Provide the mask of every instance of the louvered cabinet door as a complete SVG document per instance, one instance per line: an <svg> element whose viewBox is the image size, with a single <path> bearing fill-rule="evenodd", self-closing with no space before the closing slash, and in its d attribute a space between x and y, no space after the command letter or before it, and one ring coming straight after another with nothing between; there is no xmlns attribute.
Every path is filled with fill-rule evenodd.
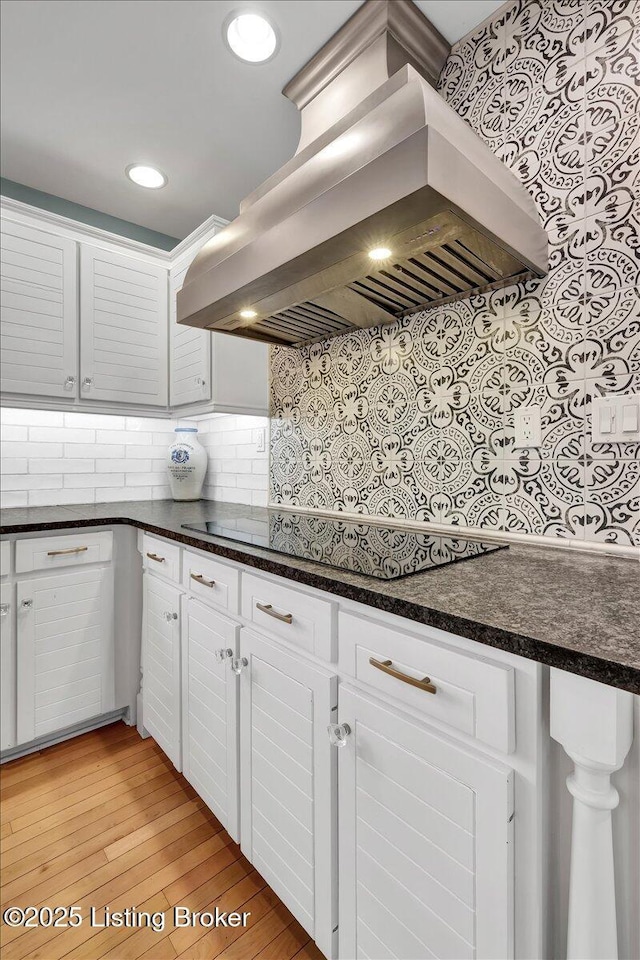
<svg viewBox="0 0 640 960"><path fill-rule="evenodd" d="M113 583L111 567L94 565L72 572L22 581L17 584L17 743L21 744L114 710Z"/></svg>
<svg viewBox="0 0 640 960"><path fill-rule="evenodd" d="M9 582L0 585L0 750L8 750L16 744L16 673L15 658L16 654L15 635L15 613L14 584Z"/></svg>
<svg viewBox="0 0 640 960"><path fill-rule="evenodd" d="M170 403L171 407L211 400L211 344L212 334L206 330L177 324L177 307L176 300L177 292L181 289L189 264L181 265L171 273L169 291L170 367Z"/></svg>
<svg viewBox="0 0 640 960"><path fill-rule="evenodd" d="M239 841L238 777L238 678L231 668L231 659L236 656L239 626L193 597L183 597L182 660L182 708L183 774L235 841Z"/></svg>
<svg viewBox="0 0 640 960"><path fill-rule="evenodd" d="M77 245L74 241L18 224L3 217L1 227L1 253L0 368L2 393L73 398L77 396Z"/></svg>
<svg viewBox="0 0 640 960"><path fill-rule="evenodd" d="M326 733L336 701L337 677L245 628L241 630L240 690L241 840L242 850L327 957L335 957L334 928L337 922L337 888L335 870L335 761Z"/></svg>
<svg viewBox="0 0 640 960"><path fill-rule="evenodd" d="M160 578L145 571L143 580L142 696L144 729L155 739L177 769L181 770L181 682L180 613L181 591Z"/></svg>
<svg viewBox="0 0 640 960"><path fill-rule="evenodd" d="M513 775L510 769L460 745L425 724L342 684L339 696L339 722L349 727L339 752L340 895L340 957L372 960L442 958L448 960L496 960L513 957L513 868L512 855Z"/></svg>
<svg viewBox="0 0 640 960"><path fill-rule="evenodd" d="M167 406L167 321L168 275L166 268L82 244L80 266L80 297L81 335L80 392L83 400L108 401L147 406Z"/></svg>

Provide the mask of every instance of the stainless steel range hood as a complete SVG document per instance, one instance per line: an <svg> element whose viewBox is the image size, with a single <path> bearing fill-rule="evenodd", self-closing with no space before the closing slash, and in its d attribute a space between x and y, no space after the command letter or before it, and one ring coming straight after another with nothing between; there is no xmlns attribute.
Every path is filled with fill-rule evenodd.
<svg viewBox="0 0 640 960"><path fill-rule="evenodd" d="M529 195L516 178L433 89L449 50L448 45L410 0L368 0L283 91L302 111L302 136L296 156L243 202L239 217L204 246L189 269L177 301L178 322L278 344L298 346L357 329L388 323L418 310L547 272L547 239ZM374 263L368 252L382 246L392 252L388 258Z"/></svg>

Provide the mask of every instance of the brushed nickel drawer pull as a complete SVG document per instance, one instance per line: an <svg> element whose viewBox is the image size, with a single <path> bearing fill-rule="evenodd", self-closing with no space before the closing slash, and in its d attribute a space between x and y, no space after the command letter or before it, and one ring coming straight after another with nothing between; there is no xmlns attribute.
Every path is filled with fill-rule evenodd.
<svg viewBox="0 0 640 960"><path fill-rule="evenodd" d="M215 580L207 580L204 576L200 574L190 573L190 577L195 581L200 584L207 587L211 587L215 586L216 582Z"/></svg>
<svg viewBox="0 0 640 960"><path fill-rule="evenodd" d="M437 690L436 686L432 683L429 677L425 677L422 679L417 679L407 675L394 668L392 660L379 661L371 657L369 660L369 664L379 670L399 680L429 693L435 694Z"/></svg>
<svg viewBox="0 0 640 960"><path fill-rule="evenodd" d="M156 554L149 552L147 552L146 556L150 559L160 563L165 561L165 557L161 557Z"/></svg>
<svg viewBox="0 0 640 960"><path fill-rule="evenodd" d="M57 556L75 554L88 551L88 546L78 546L80 547L68 548L59 550L49 551L48 550L47 555L52 557Z"/></svg>
<svg viewBox="0 0 640 960"><path fill-rule="evenodd" d="M293 620L293 614L281 614L274 610L271 604L263 604L257 601L256 605L257 609L266 614L287 624L291 624Z"/></svg>

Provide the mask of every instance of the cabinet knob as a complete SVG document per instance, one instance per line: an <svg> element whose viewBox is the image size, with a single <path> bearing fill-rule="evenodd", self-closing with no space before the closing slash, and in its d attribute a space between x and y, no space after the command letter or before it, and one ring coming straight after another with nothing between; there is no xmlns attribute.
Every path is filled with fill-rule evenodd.
<svg viewBox="0 0 640 960"><path fill-rule="evenodd" d="M25 610L26 610L30 609L33 605L33 599L23 599L21 602L21 608Z"/></svg>
<svg viewBox="0 0 640 960"><path fill-rule="evenodd" d="M347 739L351 733L351 727L346 723L341 724L329 724L327 728L331 745L338 747L343 747L347 744Z"/></svg>
<svg viewBox="0 0 640 960"><path fill-rule="evenodd" d="M214 658L217 663L223 663L225 660L233 657L233 650L230 648L219 648L214 653Z"/></svg>
<svg viewBox="0 0 640 960"><path fill-rule="evenodd" d="M169 622L173 621L178 619L178 614L175 612L165 611L163 615L166 621Z"/></svg>
<svg viewBox="0 0 640 960"><path fill-rule="evenodd" d="M67 376L64 385L64 389L70 391L75 387L76 381L76 376Z"/></svg>
<svg viewBox="0 0 640 960"><path fill-rule="evenodd" d="M85 390L89 390L91 387L93 383L93 378L91 377L85 377L82 381L82 389Z"/></svg>
<svg viewBox="0 0 640 960"><path fill-rule="evenodd" d="M241 674L242 670L248 666L248 659L245 657L241 657L239 658L233 658L231 661L231 668L233 672L237 675Z"/></svg>
<svg viewBox="0 0 640 960"><path fill-rule="evenodd" d="M9 613L10 608L10 604L8 603L3 603L1 604L0 605L0 617L4 617L8 615Z"/></svg>

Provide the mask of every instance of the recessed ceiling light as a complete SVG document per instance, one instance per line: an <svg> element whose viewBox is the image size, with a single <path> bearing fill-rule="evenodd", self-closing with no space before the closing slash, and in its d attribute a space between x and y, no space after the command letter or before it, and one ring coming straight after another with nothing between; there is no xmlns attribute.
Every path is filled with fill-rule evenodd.
<svg viewBox="0 0 640 960"><path fill-rule="evenodd" d="M385 247L378 247L370 250L368 254L371 259L376 260L383 260L387 259L392 256L392 252L389 248Z"/></svg>
<svg viewBox="0 0 640 960"><path fill-rule="evenodd" d="M263 63L272 57L276 51L277 45L277 37L274 27L264 16L256 13L241 13L233 15L226 23L224 33L227 43L233 53L244 61L252 63Z"/></svg>
<svg viewBox="0 0 640 960"><path fill-rule="evenodd" d="M131 164L126 169L126 176L136 184L143 187L151 189L158 189L163 187L168 183L168 178L163 172L156 168L149 165L141 164Z"/></svg>
<svg viewBox="0 0 640 960"><path fill-rule="evenodd" d="M240 316L244 319L252 319L258 316L257 311L250 309L244 309L240 311Z"/></svg>

